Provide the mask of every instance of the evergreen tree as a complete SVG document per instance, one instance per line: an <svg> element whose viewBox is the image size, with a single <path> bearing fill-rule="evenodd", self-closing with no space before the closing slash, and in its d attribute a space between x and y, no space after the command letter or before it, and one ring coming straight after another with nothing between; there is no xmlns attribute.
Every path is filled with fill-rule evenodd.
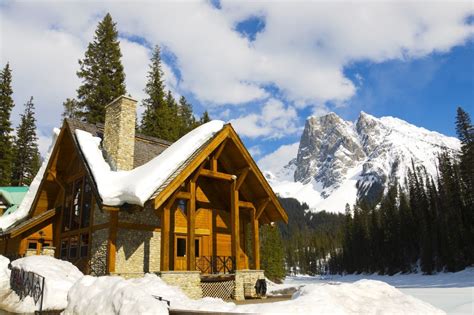
<svg viewBox="0 0 474 315"><path fill-rule="evenodd" d="M77 73L78 77L83 80L82 85L77 89L79 105L89 123L104 122L105 116L105 106L119 96L126 94L125 77L123 66L120 59L122 55L120 49L116 25L113 21L111 16L108 12L103 20L99 23L95 33L93 42L89 43L84 59L79 60L80 69Z"/></svg>
<svg viewBox="0 0 474 315"><path fill-rule="evenodd" d="M40 166L40 157L38 149L36 131L36 122L34 110L33 97L31 97L29 101L25 104L25 110L21 117L21 121L16 132L16 139L14 149L14 160L15 162L12 177L12 184L18 186L29 185L36 174Z"/></svg>
<svg viewBox="0 0 474 315"><path fill-rule="evenodd" d="M187 102L186 98L182 95L179 101L179 103L178 113L180 124L179 137L183 136L184 135L196 127L196 120L193 113L192 106L191 104Z"/></svg>
<svg viewBox="0 0 474 315"><path fill-rule="evenodd" d="M267 225L264 225L260 230L261 258L261 267L265 272L266 277L273 281L280 282L285 276L284 254L284 250L280 232L278 228Z"/></svg>
<svg viewBox="0 0 474 315"><path fill-rule="evenodd" d="M200 124L203 124L208 122L211 121L208 111L206 109L202 115L200 119Z"/></svg>
<svg viewBox="0 0 474 315"><path fill-rule="evenodd" d="M79 119L83 117L84 113L82 113L79 107L79 104L76 99L72 99L68 98L63 103L63 110L62 117L64 118Z"/></svg>
<svg viewBox="0 0 474 315"><path fill-rule="evenodd" d="M0 74L0 186L6 186L10 185L11 180L13 157L13 146L11 134L13 130L11 126L10 115L14 106L14 102L12 97L13 91L11 86L12 78L11 70L8 62Z"/></svg>
<svg viewBox="0 0 474 315"><path fill-rule="evenodd" d="M156 46L153 52L150 65L150 69L147 76L148 80L144 91L148 96L142 101L145 110L142 116L140 131L147 135L170 141L174 141L178 139L180 126L178 120L178 107L170 91L165 92L163 76L161 65L160 47Z"/></svg>

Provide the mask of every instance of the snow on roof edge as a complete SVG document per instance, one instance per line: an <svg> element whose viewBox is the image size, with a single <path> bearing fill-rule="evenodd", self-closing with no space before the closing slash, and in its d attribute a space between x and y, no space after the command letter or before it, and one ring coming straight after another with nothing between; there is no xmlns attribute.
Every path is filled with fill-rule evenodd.
<svg viewBox="0 0 474 315"><path fill-rule="evenodd" d="M46 171L47 166L49 162L51 155L56 143L60 131L57 127L53 129L52 141L44 160L39 170L31 183L27 193L18 207L16 211L6 216L0 216L0 232L4 231L11 227L16 223L22 220L28 216L30 209Z"/></svg>
<svg viewBox="0 0 474 315"><path fill-rule="evenodd" d="M83 130L76 129L75 133L78 143L97 185L97 189L102 199L103 204L111 206L119 206L125 203L136 204L142 206L166 180L169 176L179 168L193 153L224 127L224 122L219 120L213 120L191 131L162 152L162 153L143 165L129 171L112 171L109 164L105 161L100 147L101 139Z"/></svg>

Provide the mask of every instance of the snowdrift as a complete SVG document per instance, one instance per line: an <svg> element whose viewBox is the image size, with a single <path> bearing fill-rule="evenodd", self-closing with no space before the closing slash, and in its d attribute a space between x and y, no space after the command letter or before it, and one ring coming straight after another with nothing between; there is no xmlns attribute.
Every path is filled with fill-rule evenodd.
<svg viewBox="0 0 474 315"><path fill-rule="evenodd" d="M198 300L191 300L177 287L169 286L154 274L148 274L141 278L127 280L116 276L95 277L85 276L74 266L68 262L45 256L32 256L13 261L12 266L37 273L46 278L44 305L43 309L65 309L64 315L83 314L169 314L166 302L157 300L154 295L170 301L172 309L269 314L436 314L445 313L427 303L403 293L394 287L384 282L372 280L360 280L354 283L342 283L338 282L310 284L300 287L290 300L286 301L262 304L237 305L214 298L205 298ZM21 301L10 288L9 282L10 272L8 268L9 260L0 255L0 309L21 313L31 313L38 309L30 296ZM278 289L278 285L274 284L271 289Z"/></svg>

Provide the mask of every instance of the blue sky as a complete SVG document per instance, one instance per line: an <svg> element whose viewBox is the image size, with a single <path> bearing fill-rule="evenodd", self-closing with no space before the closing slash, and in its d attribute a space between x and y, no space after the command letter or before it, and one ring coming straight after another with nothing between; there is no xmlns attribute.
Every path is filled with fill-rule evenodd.
<svg viewBox="0 0 474 315"><path fill-rule="evenodd" d="M473 116L474 90L474 9L470 1L425 3L417 2L282 2L189 1L185 2L87 2L73 1L62 3L24 1L20 2L2 1L0 8L0 61L2 66L9 61L13 70L16 107L12 117L16 126L24 103L32 94L35 98L41 149L46 150L52 128L60 125L61 104L68 97L73 97L80 82L75 74L78 68L77 60L82 58L98 22L106 12L111 12L119 31L128 92L140 101L144 96L143 89L152 46L158 44L162 47L166 85L178 97L183 94L193 105L198 115L208 109L212 117L231 121L257 161L285 145L292 148L276 158L291 158L307 117L333 111L345 119L355 120L361 110L379 117L388 115L398 117L416 125L455 137L454 120L456 107L461 106Z"/></svg>

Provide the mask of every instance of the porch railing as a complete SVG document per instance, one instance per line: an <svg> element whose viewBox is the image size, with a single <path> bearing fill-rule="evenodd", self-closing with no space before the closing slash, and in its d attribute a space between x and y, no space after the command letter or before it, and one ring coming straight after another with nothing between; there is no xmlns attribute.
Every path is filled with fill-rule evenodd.
<svg viewBox="0 0 474 315"><path fill-rule="evenodd" d="M214 274L225 273L223 274L233 273L235 269L235 257L231 256L202 256L196 258L196 270L200 271L205 274Z"/></svg>

